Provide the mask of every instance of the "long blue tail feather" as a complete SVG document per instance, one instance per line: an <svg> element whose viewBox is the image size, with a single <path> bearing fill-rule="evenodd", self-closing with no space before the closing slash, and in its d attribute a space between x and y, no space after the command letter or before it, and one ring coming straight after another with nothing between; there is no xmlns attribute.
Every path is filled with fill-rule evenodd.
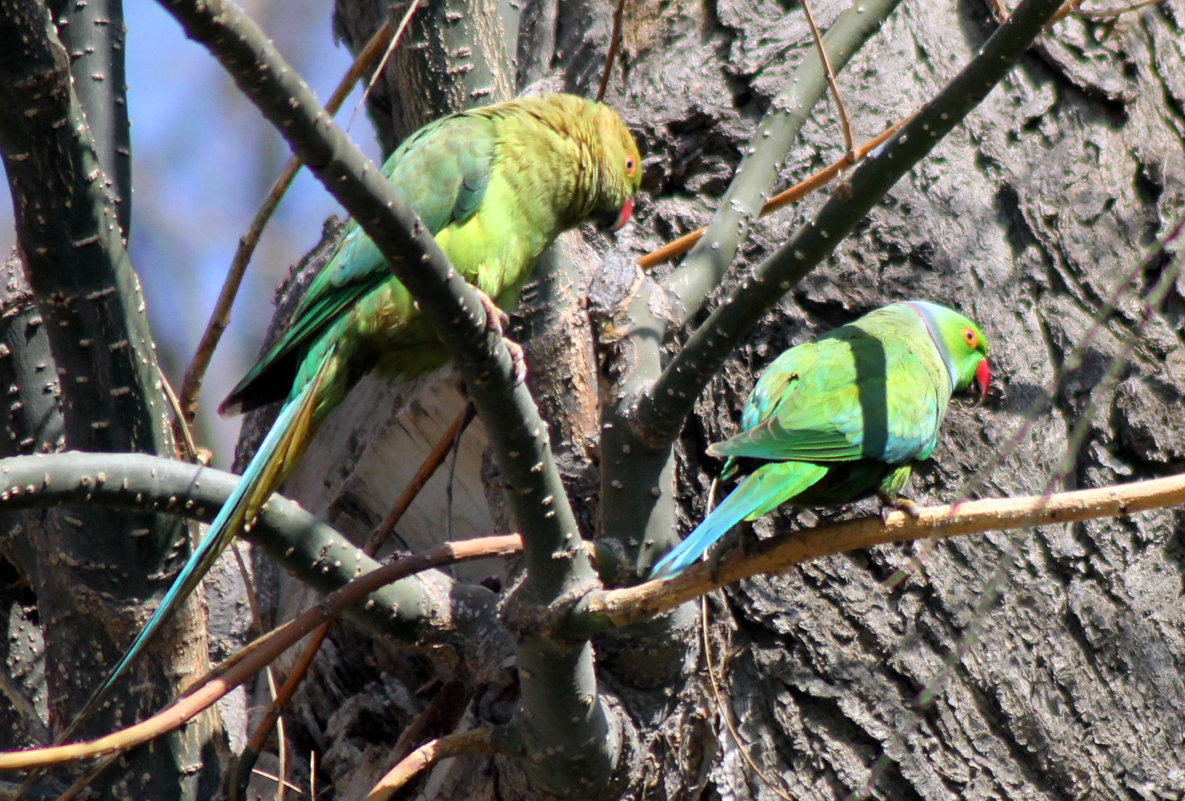
<svg viewBox="0 0 1185 801"><path fill-rule="evenodd" d="M296 395L286 402L243 474L240 481L177 576L154 613L119 660L58 738L58 742L66 742L78 729L108 698L118 681L152 639L199 584L218 557L259 511L286 473L287 452L292 449L294 428L307 424L312 405L311 401L321 381L323 370Z"/></svg>
<svg viewBox="0 0 1185 801"><path fill-rule="evenodd" d="M804 491L828 473L826 467L807 463L784 462L767 464L745 477L735 489L680 543L655 564L650 577L654 579L674 577L694 563L736 524L746 519L755 519Z"/></svg>

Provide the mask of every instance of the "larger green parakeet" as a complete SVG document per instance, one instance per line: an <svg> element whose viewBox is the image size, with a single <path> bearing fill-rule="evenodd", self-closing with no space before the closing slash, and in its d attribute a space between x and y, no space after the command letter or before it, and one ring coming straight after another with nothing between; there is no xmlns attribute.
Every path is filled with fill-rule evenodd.
<svg viewBox="0 0 1185 801"><path fill-rule="evenodd" d="M654 565L652 578L675 576L690 565L738 522L756 519L784 503L822 505L849 502L874 493L893 502L909 477L914 461L927 459L936 445L939 428L951 395L975 383L982 395L987 392L989 377L986 342L973 321L942 305L916 300L887 305L809 342L791 348L779 356L759 378L743 410L739 434L707 448L710 454L727 457L721 477L744 476L737 487L679 544Z"/></svg>
<svg viewBox="0 0 1185 801"><path fill-rule="evenodd" d="M628 221L641 177L640 157L634 141L618 115L605 105L562 93L514 100L458 113L426 125L408 138L384 164L383 173L400 191L461 275L504 309L513 304L537 257L562 232L590 219L614 231ZM147 624L71 726L97 708L120 675L201 578L231 539L251 521L302 455L319 424L363 375L375 369L388 378L409 377L442 366L448 358L405 287L393 276L376 246L352 220L333 257L314 279L295 312L289 328L231 392L219 411L233 414L279 400L286 402L232 494Z"/></svg>

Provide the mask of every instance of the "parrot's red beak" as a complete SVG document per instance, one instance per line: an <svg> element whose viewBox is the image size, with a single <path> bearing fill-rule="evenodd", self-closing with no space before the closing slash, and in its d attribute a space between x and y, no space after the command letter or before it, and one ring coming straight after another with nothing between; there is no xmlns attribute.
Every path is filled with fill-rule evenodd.
<svg viewBox="0 0 1185 801"><path fill-rule="evenodd" d="M974 380L978 390L979 396L979 400L981 403L986 399L989 387L990 375L990 370L987 358L981 360L976 369Z"/></svg>
<svg viewBox="0 0 1185 801"><path fill-rule="evenodd" d="M629 220L632 214L634 203L633 197L627 199L617 213L616 217L612 221L608 228L609 231L615 232L621 229Z"/></svg>

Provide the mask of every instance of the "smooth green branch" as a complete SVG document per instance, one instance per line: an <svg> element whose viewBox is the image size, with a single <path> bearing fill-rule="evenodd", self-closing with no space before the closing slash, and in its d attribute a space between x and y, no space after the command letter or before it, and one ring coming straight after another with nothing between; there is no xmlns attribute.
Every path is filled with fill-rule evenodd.
<svg viewBox="0 0 1185 801"><path fill-rule="evenodd" d="M847 184L839 186L812 221L798 229L789 241L754 268L753 275L720 304L680 350L639 404L637 425L645 431L650 442L673 442L695 399L754 324L810 271L820 264L901 176L927 155L942 138L985 98L1023 55L1061 5L1060 0L1025 0L1007 21L987 41L977 56L924 108L850 174Z"/></svg>
<svg viewBox="0 0 1185 801"><path fill-rule="evenodd" d="M760 213L783 161L813 109L828 88L826 70L816 50L804 60L783 89L774 99L751 140L711 223L682 265L661 282L679 304L680 325L685 324L702 306L723 277L751 223ZM850 7L840 15L822 39L835 73L841 71L852 57L881 26L901 0L872 0Z"/></svg>
<svg viewBox="0 0 1185 801"><path fill-rule="evenodd" d="M124 57L126 34L121 0L87 0L87 2L50 2L51 9L61 7L61 17L56 21L60 39L68 52L74 89L86 117L101 168L111 182L109 187L124 242L130 237L132 193L130 128L126 92L127 88Z"/></svg>
<svg viewBox="0 0 1185 801"><path fill-rule="evenodd" d="M209 523L240 480L237 476L211 468L149 455L126 453L71 452L0 459L0 511L59 506L102 506L168 514ZM445 644L474 659L470 664L479 669L484 658L509 646L489 643L492 631L480 629L480 611L449 610L442 599L452 598L458 606L482 606L492 615L494 597L488 591L457 585L434 588L414 577L383 588L351 609L350 617L381 634L414 644ZM278 495L272 497L247 536L302 580L322 592L335 590L359 575L381 566L332 529L294 503Z"/></svg>

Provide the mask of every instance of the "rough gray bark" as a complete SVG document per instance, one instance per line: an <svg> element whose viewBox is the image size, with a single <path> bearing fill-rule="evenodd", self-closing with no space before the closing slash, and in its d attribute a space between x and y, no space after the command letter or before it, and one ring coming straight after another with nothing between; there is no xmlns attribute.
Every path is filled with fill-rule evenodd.
<svg viewBox="0 0 1185 801"><path fill-rule="evenodd" d="M704 773L661 779L670 797L776 797L771 784L802 800L865 792L884 798L1101 798L1176 796L1182 791L1179 712L1181 637L1180 509L1131 519L843 555L731 589L713 632L727 702L722 710L705 697L702 663L681 693L682 703L714 710L712 730L687 730L674 741L704 755ZM1106 39L1097 25L1067 21L873 213L829 263L792 292L779 316L761 327L696 409L703 429L689 431L690 479L704 487L702 444L728 436L755 373L784 347L893 298L927 297L957 304L977 319L991 342L997 393L987 408L953 407L936 459L918 471L911 495L920 500L956 499L963 481L1005 445L1052 383L1109 295L1185 210L1181 127L1175 111L1181 101L1180 6L1124 16ZM1138 298L1158 276L1141 275L1120 296L1119 311L1020 442L978 484L976 495L1040 493L1063 457L1068 431L1084 418L1091 432L1061 487L1092 486L1181 470L1180 433L1168 418L1185 384L1180 280L1163 313L1137 334ZM972 53L993 25L982 7L947 10L903 4L883 34L839 80L861 136L908 113ZM802 45L798 16L769 6L722 2L716 32L731 64L717 80L759 103L776 91ZM795 177L838 154L837 130L828 108L792 154ZM1134 334L1138 353L1117 393L1093 397L1096 411L1085 417L1085 406L1109 361ZM757 226L748 254L755 260L777 245L818 200ZM709 90L688 103L727 144L741 145L748 131L728 132L732 107L713 106ZM656 214L684 228L704 222L703 214L681 223L687 203L659 201ZM663 196L688 191L671 153ZM816 516L779 514L771 528L786 531ZM719 719L725 711L737 721L743 744L738 746ZM634 77L640 85L659 78L658 68L637 64ZM742 749L763 767L764 781L741 760Z"/></svg>
<svg viewBox="0 0 1185 801"><path fill-rule="evenodd" d="M605 794L629 798L775 798L777 787L795 798L1110 798L1179 796L1185 789L1181 759L1182 561L1175 534L1185 523L1180 509L1138 517L848 554L819 560L781 576L749 581L709 599L709 648L723 697L713 695L695 608L655 625L596 639L600 687L607 710L636 727L622 744L620 781ZM706 443L728 436L755 375L785 347L892 299L924 297L956 304L979 321L991 343L996 394L983 408L955 403L935 459L917 470L910 495L919 501L957 499L967 478L983 467L974 495L1018 494L1152 476L1185 469L1179 410L1185 391L1185 280L1178 279L1163 311L1139 331L1140 297L1158 278L1158 265L1120 286L1160 236L1185 213L1183 11L1179 0L1103 23L1061 22L974 115L890 193L828 263L789 293L701 397L677 451L678 528L685 533L701 514L714 463L702 455ZM642 1L627 8L623 55L608 98L634 128L646 156L646 192L637 220L618 240L634 255L708 221L764 108L813 49L800 10L758 0L668 7ZM336 638L294 707L288 753L318 750L319 787L353 798L390 766L396 741L413 724L427 737L510 720L520 705L515 673L443 655L372 644L348 627ZM448 383L439 393L360 386L286 490L345 532L365 536L403 486L390 462L416 462L407 438L428 443L457 396ZM575 311L602 266L595 257L524 293L532 389L546 413L582 525L591 536L600 517L598 395L589 327ZM917 108L972 56L995 27L986 8L904 4L840 79L860 139ZM529 5L519 41L520 81L548 78L587 96L598 80L612 11L603 3L566 2ZM440 521L452 516L455 536L506 521L497 478L471 451L461 458L452 504L437 490L399 531L416 549L443 537ZM538 794L517 757L458 758L437 766L417 788L424 798L522 798ZM843 148L832 109L821 106L786 161L787 183L834 159ZM755 226L728 283L783 242L823 201L814 197ZM761 535L875 510L867 503L850 509L778 514L756 526ZM1135 357L1116 388L1098 391L1109 361L1135 338ZM1119 307L1082 355L1072 356L1113 294ZM491 592L441 580L470 598L495 626ZM1085 424L1088 438L1063 467L1073 428ZM471 581L501 570L481 566L455 574ZM825 26L842 7L824 3L814 10ZM654 665L676 668L677 679L655 675ZM388 95L378 108L404 108ZM722 716L736 720L738 744ZM475 433L464 447L483 448Z"/></svg>

